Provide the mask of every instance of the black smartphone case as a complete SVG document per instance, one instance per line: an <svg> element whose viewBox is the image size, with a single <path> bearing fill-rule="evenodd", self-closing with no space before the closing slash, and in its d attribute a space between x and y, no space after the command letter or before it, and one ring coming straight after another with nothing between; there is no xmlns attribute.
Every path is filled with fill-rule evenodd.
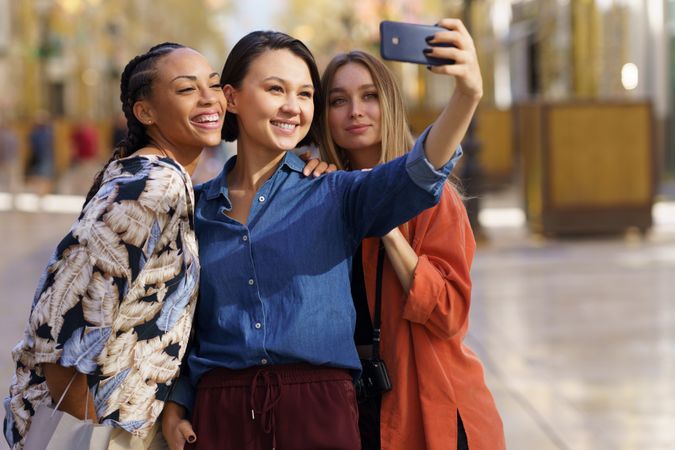
<svg viewBox="0 0 675 450"><path fill-rule="evenodd" d="M427 65L443 65L455 63L451 60L428 57L423 53L423 49L432 46L426 42L426 38L440 31L448 31L444 28L436 26L389 21L384 21L380 23L380 52L383 59Z"/></svg>

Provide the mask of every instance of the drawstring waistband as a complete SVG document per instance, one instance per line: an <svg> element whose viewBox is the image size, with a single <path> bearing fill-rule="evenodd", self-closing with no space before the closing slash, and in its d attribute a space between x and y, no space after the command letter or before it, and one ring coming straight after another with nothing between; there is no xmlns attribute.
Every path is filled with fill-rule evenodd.
<svg viewBox="0 0 675 450"><path fill-rule="evenodd" d="M284 385L297 383L351 380L352 378L348 370L330 367L320 366L315 366L304 363L295 363L293 364L283 364L264 366L256 366L237 370L222 368L214 368L203 375L198 384L197 390L210 389L216 389L226 387L250 387L253 379L261 370L278 373Z"/></svg>
<svg viewBox="0 0 675 450"><path fill-rule="evenodd" d="M237 370L222 368L215 368L206 373L200 380L198 384L197 390L220 389L231 387L250 387L249 410L245 411L246 416L250 416L252 421L261 420L263 433L271 434L273 449L276 449L276 422L275 408L281 400L284 387L299 383L337 381L341 380L348 381L352 380L350 373L345 369L310 365L305 363L287 364L250 367L245 369Z"/></svg>
<svg viewBox="0 0 675 450"><path fill-rule="evenodd" d="M266 370L268 368L259 368L251 383L251 389L250 404L252 421L256 419L256 413L259 415L262 422L264 432L272 435L272 450L276 450L276 426L274 410L275 406L279 403L282 393L283 384L281 376L278 372ZM262 408L256 408L256 393L260 378L262 378L262 384L265 388L265 393ZM274 377L275 383L271 382Z"/></svg>

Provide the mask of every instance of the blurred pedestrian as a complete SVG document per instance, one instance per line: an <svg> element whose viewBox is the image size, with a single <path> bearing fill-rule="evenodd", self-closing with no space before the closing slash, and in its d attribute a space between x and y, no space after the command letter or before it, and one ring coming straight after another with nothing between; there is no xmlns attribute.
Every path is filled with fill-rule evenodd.
<svg viewBox="0 0 675 450"><path fill-rule="evenodd" d="M82 120L75 125L71 133L71 142L73 151L71 161L77 164L87 163L95 159L98 154L98 131L94 123L88 120Z"/></svg>
<svg viewBox="0 0 675 450"><path fill-rule="evenodd" d="M189 426L185 413L194 404L192 418L197 438L188 448L221 450L251 448L316 449L359 449L360 445L353 377L361 368L353 341L354 312L350 291L351 258L360 240L367 236L379 236L437 202L448 173L455 165L453 157L473 108L457 108L454 115L443 114L407 155L368 172L334 172L319 178L303 177L303 162L289 150L316 141L321 113L320 79L313 55L302 42L283 33L258 31L247 34L234 46L223 68L221 83L229 103L222 137L237 142L237 153L216 178L196 188L197 202L195 216L201 260L200 293L193 345L187 361L192 384L182 376L163 412L163 430L171 449L182 449Z"/></svg>
<svg viewBox="0 0 675 450"><path fill-rule="evenodd" d="M26 168L26 181L29 187L36 193L41 196L49 193L52 189L54 177L54 134L49 115L46 111L41 111L36 114L35 122L29 133L29 151L28 160Z"/></svg>
<svg viewBox="0 0 675 450"><path fill-rule="evenodd" d="M363 450L503 450L505 445L501 419L485 382L483 368L477 357L464 343L468 327L471 287L470 269L475 250L475 242L462 198L451 183L443 184L441 202L378 239L366 239L357 250L352 268L352 293L357 316L354 338L364 367L364 380L359 397L359 421ZM323 159L345 169L357 171L376 167L406 153L412 142L407 123L403 98L394 76L384 64L367 52L354 51L334 57L321 77L324 114L321 151ZM445 19L439 23L453 33L437 33L431 43L450 43L450 48L430 46L432 57L456 60L454 65L431 69L433 72L454 75L457 84L446 111L460 115L464 131L482 93L482 81L472 40L463 24L457 19ZM377 384L380 371L390 374L391 391Z"/></svg>
<svg viewBox="0 0 675 450"><path fill-rule="evenodd" d="M88 120L80 120L73 127L70 134L71 150L70 166L68 171L62 178L59 191L66 194L77 194L81 195L85 194L93 178L97 171L99 150L98 145L98 131L96 125Z"/></svg>
<svg viewBox="0 0 675 450"><path fill-rule="evenodd" d="M8 124L0 121L0 191L6 191L13 197L19 190L21 180L19 153L19 139L15 130Z"/></svg>
<svg viewBox="0 0 675 450"><path fill-rule="evenodd" d="M121 99L129 131L91 187L79 218L57 248L38 286L23 340L12 350L16 368L6 403L5 435L12 449L21 450L36 410L42 405L51 405L66 391L60 409L82 420L86 416L113 428L111 449L159 449L165 446L155 424L176 375L189 337L196 298L199 265L193 225L193 188L189 177L203 148L219 144L225 105L218 75L200 53L180 45L164 43L131 60L121 76ZM33 146L41 150L47 138L43 127L32 135Z"/></svg>

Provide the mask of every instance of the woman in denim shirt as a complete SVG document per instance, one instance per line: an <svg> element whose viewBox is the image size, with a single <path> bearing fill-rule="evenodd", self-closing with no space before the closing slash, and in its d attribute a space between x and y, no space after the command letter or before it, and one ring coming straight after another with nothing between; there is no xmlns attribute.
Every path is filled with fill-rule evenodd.
<svg viewBox="0 0 675 450"><path fill-rule="evenodd" d="M304 164L289 150L316 140L321 107L319 74L310 51L299 41L279 32L252 32L237 42L226 62L220 79L229 105L223 132L227 141L237 140L238 155L226 164L222 173L197 189L196 224L201 256L200 298L195 325L195 339L188 358L189 378L178 383L164 412L163 428L171 449L181 449L187 436L194 437L189 422L183 418L190 408L196 435L195 449L283 448L288 449L360 449L356 406L352 377L361 370L353 339L355 315L350 290L351 256L364 237L380 236L438 202L446 178L460 152L456 151L482 93L482 83L477 64L433 69L441 73L457 73L468 94L453 99L430 129L426 131L407 155L367 172L337 172L315 179L304 178L300 172ZM451 39L451 32L438 38L445 43Z"/></svg>

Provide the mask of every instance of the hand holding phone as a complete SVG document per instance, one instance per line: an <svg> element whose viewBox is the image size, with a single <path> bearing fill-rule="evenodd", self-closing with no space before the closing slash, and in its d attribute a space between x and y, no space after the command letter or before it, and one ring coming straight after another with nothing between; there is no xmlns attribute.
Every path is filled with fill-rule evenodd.
<svg viewBox="0 0 675 450"><path fill-rule="evenodd" d="M456 84L453 93L466 99L480 99L483 93L482 80L476 49L472 37L460 19L445 18L440 20L436 26L420 25L386 21L381 23L381 52L384 59L425 64L432 73L454 76Z"/></svg>
<svg viewBox="0 0 675 450"><path fill-rule="evenodd" d="M425 54L425 50L431 46L451 47L452 44L443 43L435 44L431 44L427 41L432 38L435 33L447 31L444 27L389 21L384 21L380 23L380 51L383 59L434 66L454 64L453 60L434 58Z"/></svg>

